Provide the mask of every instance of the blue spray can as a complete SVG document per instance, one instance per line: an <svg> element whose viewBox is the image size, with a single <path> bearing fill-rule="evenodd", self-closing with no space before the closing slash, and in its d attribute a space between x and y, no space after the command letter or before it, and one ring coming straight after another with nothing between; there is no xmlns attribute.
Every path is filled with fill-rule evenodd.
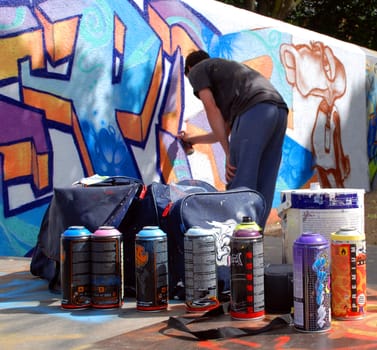
<svg viewBox="0 0 377 350"><path fill-rule="evenodd" d="M60 237L61 282L62 294L61 307L65 309L81 309L91 307L90 282L90 238L91 234L84 226L70 226Z"/></svg>
<svg viewBox="0 0 377 350"><path fill-rule="evenodd" d="M136 235L135 244L135 264L136 286L136 309L142 311L160 311L168 308L168 255L167 238L166 233L156 226L146 226Z"/></svg>

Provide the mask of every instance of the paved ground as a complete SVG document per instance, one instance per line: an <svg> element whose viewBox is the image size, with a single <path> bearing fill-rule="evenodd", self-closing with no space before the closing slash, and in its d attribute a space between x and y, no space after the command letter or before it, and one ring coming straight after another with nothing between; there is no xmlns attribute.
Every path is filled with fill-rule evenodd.
<svg viewBox="0 0 377 350"><path fill-rule="evenodd" d="M169 317L185 314L184 304L171 302L168 311L155 313L142 313L135 310L135 300L131 299L127 300L122 308L109 310L94 310L68 311L60 309L60 296L49 292L45 281L38 279L29 273L30 260L23 258L0 258L0 349L7 350L36 349L40 350L63 349L177 349L181 347L187 349L246 349L250 348L271 349L373 349L377 348L377 275L376 271L377 245L367 245L368 259L367 265L368 275L368 311L366 319L355 321L332 321L331 329L325 333L300 333L290 326L263 334L234 339L211 341L197 341L187 334L171 330L164 332ZM277 315L268 315L261 321L232 321L228 315L224 315L213 321L192 325L193 329L204 329L228 326L237 327L261 327ZM282 256L281 240L279 236L270 235L265 237L265 263L280 263Z"/></svg>

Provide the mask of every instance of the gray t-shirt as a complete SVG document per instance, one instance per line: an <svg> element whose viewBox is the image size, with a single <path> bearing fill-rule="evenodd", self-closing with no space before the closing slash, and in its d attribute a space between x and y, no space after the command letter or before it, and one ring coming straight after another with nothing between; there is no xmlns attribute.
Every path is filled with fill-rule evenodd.
<svg viewBox="0 0 377 350"><path fill-rule="evenodd" d="M280 94L273 86L270 81L263 76L258 72L241 63L234 61L217 58L209 58L200 62L190 69L188 76L190 82L197 97L200 90L208 88L212 91L215 101L221 112L225 121L231 126L236 118L258 103L265 102L276 104L280 107L288 109L286 104Z"/></svg>

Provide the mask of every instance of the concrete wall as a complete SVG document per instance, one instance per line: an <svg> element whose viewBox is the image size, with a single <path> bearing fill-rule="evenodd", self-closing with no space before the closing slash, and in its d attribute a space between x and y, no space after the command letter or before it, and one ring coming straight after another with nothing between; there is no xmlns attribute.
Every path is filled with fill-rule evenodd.
<svg viewBox="0 0 377 350"><path fill-rule="evenodd" d="M377 54L344 42L210 0L161 1L93 0L8 0L0 3L0 187L0 255L25 255L34 247L42 217L51 198L54 187L68 186L76 180L95 174L139 176L147 184L153 181L173 182L189 178L205 180L224 190L224 158L219 145L197 146L194 154L187 157L174 137L181 128L200 131L209 129L200 102L195 98L183 71L185 55L194 48L203 48L211 55L245 62L268 77L285 98L290 108L289 123L274 203L275 208L279 205L281 190L306 188L311 181L320 181L323 187L362 188L369 191L376 175L376 76Z"/></svg>

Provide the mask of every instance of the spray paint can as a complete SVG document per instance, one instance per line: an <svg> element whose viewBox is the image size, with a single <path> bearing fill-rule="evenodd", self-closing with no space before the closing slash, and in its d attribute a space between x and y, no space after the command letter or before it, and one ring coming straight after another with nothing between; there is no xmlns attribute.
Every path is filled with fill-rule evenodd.
<svg viewBox="0 0 377 350"><path fill-rule="evenodd" d="M329 330L331 325L331 305L330 282L330 246L328 241L325 237L318 233L307 232L298 237L294 242L293 247L293 279L294 315L294 325L297 330L305 332L323 332Z"/></svg>
<svg viewBox="0 0 377 350"><path fill-rule="evenodd" d="M167 238L166 234L156 226L146 226L136 235L135 246L135 264L136 286L136 309L142 311L158 311L167 309L168 305L168 255Z"/></svg>
<svg viewBox="0 0 377 350"><path fill-rule="evenodd" d="M91 269L92 307L97 308L114 308L119 307L123 304L124 294L123 258L123 244L122 235L114 226L101 226L91 235Z"/></svg>
<svg viewBox="0 0 377 350"><path fill-rule="evenodd" d="M254 221L253 221L251 217L247 216L242 217L242 221L236 225L234 231L243 230L249 230L261 232L261 229L258 224Z"/></svg>
<svg viewBox="0 0 377 350"><path fill-rule="evenodd" d="M250 222L250 218L245 217L240 225L237 225L230 242L231 252L231 291L230 314L233 319L259 319L264 317L264 267L263 244L263 238L260 227L254 223Z"/></svg>
<svg viewBox="0 0 377 350"><path fill-rule="evenodd" d="M190 155L194 153L194 149L191 143L183 140L181 137L179 140L183 149L186 154L186 155ZM185 131L180 131L180 135L183 137L185 135Z"/></svg>
<svg viewBox="0 0 377 350"><path fill-rule="evenodd" d="M332 316L337 319L348 320L363 319L366 315L366 306L367 302L366 291L367 280L366 279L366 247L365 234L358 231L354 228L341 228L340 230L331 234L331 277L332 299Z"/></svg>
<svg viewBox="0 0 377 350"><path fill-rule="evenodd" d="M64 309L82 309L89 308L91 304L90 287L90 237L91 233L83 226L71 226L60 236L61 280L62 295L61 306Z"/></svg>
<svg viewBox="0 0 377 350"><path fill-rule="evenodd" d="M186 154L186 155L190 155L194 153L194 149L191 143L183 141L182 139L181 141L180 141L183 148Z"/></svg>
<svg viewBox="0 0 377 350"><path fill-rule="evenodd" d="M184 251L185 273L185 299L187 312L200 312L212 309L219 305L217 290L217 277L216 250L215 239L213 230L209 229L205 229L198 227L192 227L184 234Z"/></svg>

